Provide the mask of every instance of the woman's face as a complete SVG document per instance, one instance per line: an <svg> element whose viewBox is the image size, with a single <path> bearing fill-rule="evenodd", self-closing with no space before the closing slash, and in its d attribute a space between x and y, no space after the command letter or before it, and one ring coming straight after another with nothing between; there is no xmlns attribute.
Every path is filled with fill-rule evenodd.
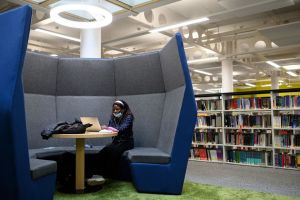
<svg viewBox="0 0 300 200"><path fill-rule="evenodd" d="M114 106L113 104L113 113L118 113L122 111L121 107L115 104Z"/></svg>

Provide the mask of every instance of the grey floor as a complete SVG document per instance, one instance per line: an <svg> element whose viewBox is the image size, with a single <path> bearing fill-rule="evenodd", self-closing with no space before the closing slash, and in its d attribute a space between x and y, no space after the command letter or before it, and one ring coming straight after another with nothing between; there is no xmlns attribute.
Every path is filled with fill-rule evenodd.
<svg viewBox="0 0 300 200"><path fill-rule="evenodd" d="M194 161L189 161L185 179L192 182L214 185L247 189L263 192L267 192L300 197L300 171L292 170L288 170L268 168L245 166L234 165L222 163L213 163Z"/></svg>

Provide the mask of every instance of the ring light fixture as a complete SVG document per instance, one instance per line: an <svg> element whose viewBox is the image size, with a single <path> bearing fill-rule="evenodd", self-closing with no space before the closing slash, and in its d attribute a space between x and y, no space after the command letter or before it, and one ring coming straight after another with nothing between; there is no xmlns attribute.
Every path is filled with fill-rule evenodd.
<svg viewBox="0 0 300 200"><path fill-rule="evenodd" d="M57 23L65 26L73 28L88 29L98 28L103 27L110 24L112 21L112 15L110 12L103 8L98 5L93 4L73 3L66 3L68 4L59 5L51 9L50 14L51 19ZM67 11L85 11L89 13L95 20L96 21L91 21L83 22L70 20L60 16L60 13L65 12Z"/></svg>

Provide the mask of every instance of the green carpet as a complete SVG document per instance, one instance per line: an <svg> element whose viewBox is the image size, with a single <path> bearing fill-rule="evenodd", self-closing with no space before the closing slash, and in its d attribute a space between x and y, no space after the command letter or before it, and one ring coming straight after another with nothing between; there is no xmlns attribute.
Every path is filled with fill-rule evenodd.
<svg viewBox="0 0 300 200"><path fill-rule="evenodd" d="M300 198L277 195L269 193L257 192L247 190L239 189L228 188L217 186L198 184L189 182L185 182L183 191L182 195L164 195L150 194L138 193L133 186L132 183L127 182L113 181L107 181L104 186L103 189L97 192L85 194L65 194L57 192L55 193L54 200L117 200L171 200L224 200L293 200L300 200Z"/></svg>

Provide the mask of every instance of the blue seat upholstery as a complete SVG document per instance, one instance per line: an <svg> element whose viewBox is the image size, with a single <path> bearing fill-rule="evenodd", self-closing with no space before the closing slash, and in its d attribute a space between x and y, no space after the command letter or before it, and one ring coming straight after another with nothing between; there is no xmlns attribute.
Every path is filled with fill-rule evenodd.
<svg viewBox="0 0 300 200"><path fill-rule="evenodd" d="M0 98L0 125L1 129L0 134L0 177L1 199L20 200L52 200L55 189L56 167L56 163L52 161L34 160L30 161L28 151L26 124L24 106L24 97L22 81L22 71L25 53L26 51L30 26L32 9L28 6L24 6L0 14L0 25L1 29L0 34L0 89L1 93Z"/></svg>
<svg viewBox="0 0 300 200"><path fill-rule="evenodd" d="M141 160L139 161L133 160L131 163L131 171L134 185L139 192L177 194L181 194L185 175L194 126L196 121L196 109L193 91L186 58L181 35L178 33L160 52L160 57L165 86L166 94L162 119L160 127L160 134L157 148L170 155L170 161L167 163L145 163Z"/></svg>

